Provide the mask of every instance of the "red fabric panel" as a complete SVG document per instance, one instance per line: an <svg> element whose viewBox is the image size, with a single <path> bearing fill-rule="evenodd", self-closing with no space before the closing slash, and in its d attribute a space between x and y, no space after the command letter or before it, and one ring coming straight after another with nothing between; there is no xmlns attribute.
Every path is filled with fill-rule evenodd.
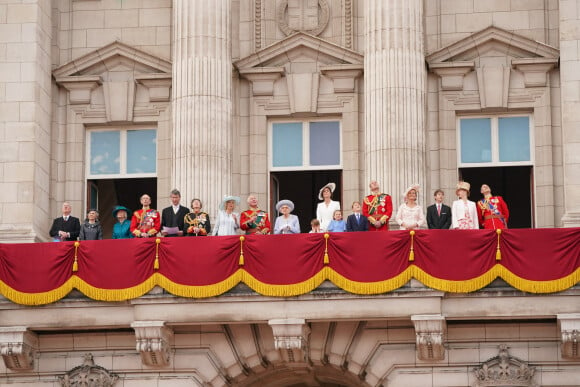
<svg viewBox="0 0 580 387"><path fill-rule="evenodd" d="M155 237L145 239L127 239L84 241L80 242L78 257L78 272L74 273L90 285L98 288L109 289L123 289L133 287L143 282L154 273L155 245Z"/></svg>
<svg viewBox="0 0 580 387"><path fill-rule="evenodd" d="M0 244L0 279L10 287L21 292L30 293L46 292L58 288L70 278L74 257L74 242L55 242L51 243L23 244Z"/></svg>
<svg viewBox="0 0 580 387"><path fill-rule="evenodd" d="M567 276L580 267L580 228L559 228L557 229L532 229L502 230L500 245L502 254L501 264L514 274L527 280L538 281L555 280Z"/></svg>
<svg viewBox="0 0 580 387"><path fill-rule="evenodd" d="M495 259L497 240L497 236L494 230L417 230L414 239L415 265L435 278L457 281L472 279L481 275L488 271L497 263Z"/></svg>
<svg viewBox="0 0 580 387"><path fill-rule="evenodd" d="M350 280L360 282L374 282L386 280L395 277L409 267L409 258L410 238L409 233L404 231L393 231L376 233L363 232L341 233L330 233L329 244L329 266L343 276Z"/></svg>
<svg viewBox="0 0 580 387"><path fill-rule="evenodd" d="M182 237L162 238L159 251L159 272L172 281L178 284L199 286L204 285L211 285L222 281L235 273L238 268L240 245L239 236L218 236L216 237Z"/></svg>
<svg viewBox="0 0 580 387"><path fill-rule="evenodd" d="M324 252L324 239L323 234L289 234L281 235L247 235L244 244L244 258L245 262L244 269L258 280L264 283L276 285L293 284L307 280L314 276L323 268Z"/></svg>

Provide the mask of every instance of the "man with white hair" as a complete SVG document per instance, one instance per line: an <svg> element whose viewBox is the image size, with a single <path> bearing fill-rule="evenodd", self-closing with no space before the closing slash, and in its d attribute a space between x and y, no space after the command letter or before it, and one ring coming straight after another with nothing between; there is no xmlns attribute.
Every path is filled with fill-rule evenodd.
<svg viewBox="0 0 580 387"><path fill-rule="evenodd" d="M64 202L62 206L62 215L54 220L51 228L49 233L54 241L75 241L79 237L80 231L80 223L79 219L70 215L72 210L72 208L69 202Z"/></svg>
<svg viewBox="0 0 580 387"><path fill-rule="evenodd" d="M270 219L269 221L268 213L260 209L258 205L258 200L255 195L250 195L247 199L249 209L241 213L240 220L240 228L245 231L246 235L255 234L269 234L271 229Z"/></svg>

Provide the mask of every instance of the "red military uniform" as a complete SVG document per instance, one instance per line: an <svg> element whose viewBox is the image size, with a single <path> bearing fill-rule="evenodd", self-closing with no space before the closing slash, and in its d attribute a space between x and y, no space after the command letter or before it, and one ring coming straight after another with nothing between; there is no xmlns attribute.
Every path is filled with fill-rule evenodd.
<svg viewBox="0 0 580 387"><path fill-rule="evenodd" d="M241 213L240 220L240 225L241 229L245 231L246 235L255 234L269 234L271 229L271 224L267 213L266 212L256 208L257 209L249 209ZM251 219L255 216L255 220Z"/></svg>
<svg viewBox="0 0 580 387"><path fill-rule="evenodd" d="M159 212L154 209L142 209L134 212L131 221L130 229L131 233L137 237L140 237L142 233L146 233L150 236L155 236L159 232L160 228L160 216Z"/></svg>
<svg viewBox="0 0 580 387"><path fill-rule="evenodd" d="M391 217L393 209L391 196L387 194L382 193L376 195L372 194L366 197L363 202L362 213L369 221L369 231L388 231L388 222ZM380 221L382 224L380 228L374 226L374 221Z"/></svg>
<svg viewBox="0 0 580 387"><path fill-rule="evenodd" d="M485 229L503 229L507 228L509 216L509 211L507 205L501 196L491 196L477 201L479 223Z"/></svg>

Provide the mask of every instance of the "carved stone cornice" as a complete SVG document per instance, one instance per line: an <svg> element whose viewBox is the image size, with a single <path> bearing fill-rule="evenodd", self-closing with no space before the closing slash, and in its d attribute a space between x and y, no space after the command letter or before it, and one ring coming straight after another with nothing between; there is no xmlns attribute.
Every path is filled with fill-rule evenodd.
<svg viewBox="0 0 580 387"><path fill-rule="evenodd" d="M239 70L240 75L252 83L252 90L253 96L273 96L274 92L274 85L277 80L281 78L285 71L283 67L259 67L255 68L245 68Z"/></svg>
<svg viewBox="0 0 580 387"><path fill-rule="evenodd" d="M35 352L38 346L38 340L37 335L29 331L26 327L20 326L14 327L0 327L0 353L7 368L16 371L24 371L33 369L34 363Z"/></svg>
<svg viewBox="0 0 580 387"><path fill-rule="evenodd" d="M465 75L474 70L476 64L472 61L458 61L456 62L452 62L434 63L429 65L430 70L441 78L441 89L444 91L459 91L463 90L463 82Z"/></svg>
<svg viewBox="0 0 580 387"><path fill-rule="evenodd" d="M290 318L292 319L274 319L267 321L271 327L273 332L275 348L279 350L282 360L289 363L305 362L309 344L310 328L304 319Z"/></svg>
<svg viewBox="0 0 580 387"><path fill-rule="evenodd" d="M550 70L557 66L558 62L558 58L524 58L520 59L512 59L512 67L522 72L524 76L524 83L526 87L543 87L547 86L547 75Z"/></svg>
<svg viewBox="0 0 580 387"><path fill-rule="evenodd" d="M535 367L530 367L524 362L516 358L509 355L506 345L499 345L499 355L485 362L473 371L476 379L475 387L498 387L503 386L533 387L537 386L533 379L535 372Z"/></svg>
<svg viewBox="0 0 580 387"><path fill-rule="evenodd" d="M561 350L563 358L574 359L579 359L580 357L579 349L580 333L580 313L576 313L572 314L557 314L558 325L561 333Z"/></svg>
<svg viewBox="0 0 580 387"><path fill-rule="evenodd" d="M62 387L112 387L118 379L118 376L110 372L106 369L100 366L95 365L92 354L89 353L84 356L84 361L82 365L74 368L63 376L58 378Z"/></svg>
<svg viewBox="0 0 580 387"><path fill-rule="evenodd" d="M418 359L423 360L443 360L445 357L444 338L446 326L446 322L444 317L440 315L415 315L410 317L415 327L417 352Z"/></svg>
<svg viewBox="0 0 580 387"><path fill-rule="evenodd" d="M170 342L173 332L170 328L166 326L164 321L135 321L130 326L135 330L136 340L136 349L140 353L143 364L155 367L163 367L169 365L170 359Z"/></svg>
<svg viewBox="0 0 580 387"><path fill-rule="evenodd" d="M97 75L87 75L83 76L64 76L56 78L56 83L69 91L69 99L71 105L84 104L90 104L91 100L91 91L102 84L102 78Z"/></svg>
<svg viewBox="0 0 580 387"><path fill-rule="evenodd" d="M135 81L140 84L148 88L149 92L149 102L170 102L172 79L171 74L165 73L145 73L143 74L139 74L135 76Z"/></svg>
<svg viewBox="0 0 580 387"><path fill-rule="evenodd" d="M362 65L355 64L353 65L333 65L321 66L320 69L322 74L328 77L333 81L334 91L336 93L352 93L355 89L355 80L362 75L364 66Z"/></svg>

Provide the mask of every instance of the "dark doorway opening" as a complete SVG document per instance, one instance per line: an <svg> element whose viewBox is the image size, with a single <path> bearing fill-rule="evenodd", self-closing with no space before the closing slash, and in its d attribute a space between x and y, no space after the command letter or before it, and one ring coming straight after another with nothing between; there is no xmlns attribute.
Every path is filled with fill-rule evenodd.
<svg viewBox="0 0 580 387"><path fill-rule="evenodd" d="M470 200L476 201L481 199L480 188L482 184L486 184L490 186L492 194L502 196L508 205L510 213L508 228L530 228L534 226L533 202L533 168L530 166L515 166L512 167L460 168L459 173L460 179L469 182L471 186Z"/></svg>
<svg viewBox="0 0 580 387"><path fill-rule="evenodd" d="M275 205L279 200L289 199L296 205L293 214L298 216L301 228L301 232L310 232L310 221L316 217L316 208L319 201L318 197L319 191L324 185L330 182L334 182L337 186L332 199L341 203L341 208L344 209L342 201L342 170L324 170L322 171L302 171L272 172L270 176L271 185L270 194L270 210L272 221L274 221L278 215L275 209Z"/></svg>
<svg viewBox="0 0 580 387"><path fill-rule="evenodd" d="M134 179L107 179L89 180L87 183L87 208L97 208L100 214L100 219L103 229L103 238L107 239L111 238L113 226L117 220L112 218L112 210L117 205L122 205L126 207L131 211L128 215L130 220L133 211L141 208L139 198L146 193L151 197L153 207L155 208L157 200L157 178L136 178Z"/></svg>

